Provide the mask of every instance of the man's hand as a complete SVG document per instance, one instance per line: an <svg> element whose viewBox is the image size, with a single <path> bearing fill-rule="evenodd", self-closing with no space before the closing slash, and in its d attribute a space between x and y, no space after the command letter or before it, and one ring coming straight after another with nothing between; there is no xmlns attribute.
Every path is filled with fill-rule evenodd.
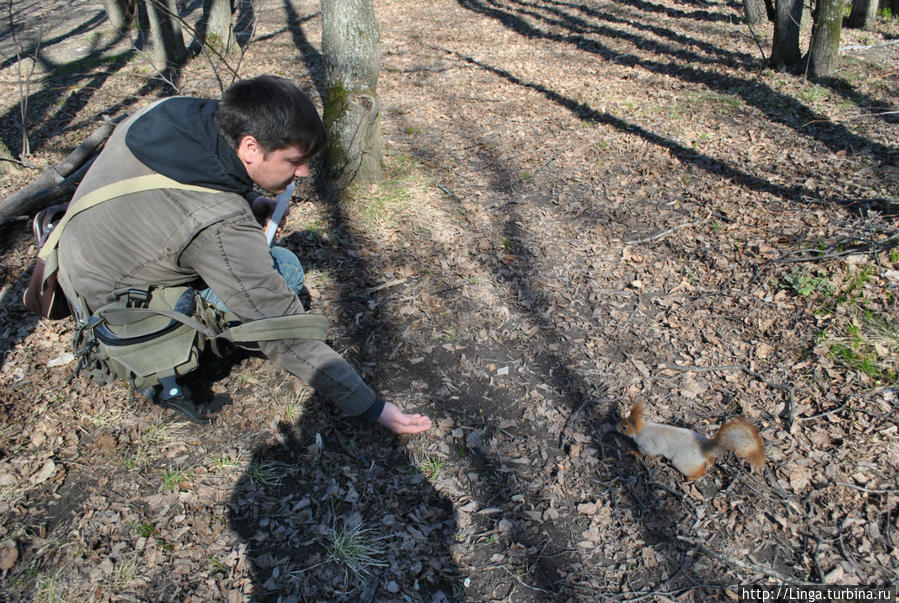
<svg viewBox="0 0 899 603"><path fill-rule="evenodd" d="M377 422L396 434L412 434L421 432L431 428L432 424L430 419L426 416L418 414L405 414L394 404L390 402L386 402Z"/></svg>

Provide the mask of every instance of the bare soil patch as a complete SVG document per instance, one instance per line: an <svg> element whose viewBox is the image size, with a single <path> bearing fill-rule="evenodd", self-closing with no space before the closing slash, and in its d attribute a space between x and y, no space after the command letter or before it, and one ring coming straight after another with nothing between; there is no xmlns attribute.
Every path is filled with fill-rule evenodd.
<svg viewBox="0 0 899 603"><path fill-rule="evenodd" d="M822 85L763 69L758 47L735 2L499 0L389 0L377 3L384 65L379 85L389 180L334 208L307 181L284 238L307 268L312 310L331 317L333 342L384 396L436 419L432 432L403 440L341 417L304 384L252 354L209 362L195 381L234 399L210 427L198 428L129 395L127 385L97 386L55 362L69 352L72 324L37 322L19 302L36 251L26 221L5 229L0 251L0 586L4 600L712 600L733 598L736 585L763 583L895 584L898 580L899 375L897 209L899 201L898 22L880 21L873 32L844 31L840 72ZM87 3L13 3L16 21L41 45L26 118L35 165L53 164L90 133L100 116L124 113L171 91ZM740 414L759 426L768 448L768 467L755 475L735 458L721 458L705 477L688 483L662 458L640 458L612 426L638 400L646 401L650 418L711 433L726 419ZM318 4L303 0L254 6L256 25L239 73L291 75L315 91L320 69ZM17 62L8 23L0 33L3 140L16 152L20 128ZM180 71L178 93L216 97L221 66L199 55ZM6 197L38 175L26 170L0 179L0 192ZM195 21L200 4L188 3L184 14ZM754 28L765 48L772 29Z"/></svg>

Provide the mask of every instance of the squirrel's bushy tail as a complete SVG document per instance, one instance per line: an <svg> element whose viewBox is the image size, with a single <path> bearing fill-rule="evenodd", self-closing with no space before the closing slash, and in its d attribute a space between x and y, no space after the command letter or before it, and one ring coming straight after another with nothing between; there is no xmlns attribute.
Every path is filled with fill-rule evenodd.
<svg viewBox="0 0 899 603"><path fill-rule="evenodd" d="M719 446L733 452L740 457L751 463L755 468L765 464L764 443L758 431L754 426L738 419L734 419L725 424L719 431L715 440Z"/></svg>

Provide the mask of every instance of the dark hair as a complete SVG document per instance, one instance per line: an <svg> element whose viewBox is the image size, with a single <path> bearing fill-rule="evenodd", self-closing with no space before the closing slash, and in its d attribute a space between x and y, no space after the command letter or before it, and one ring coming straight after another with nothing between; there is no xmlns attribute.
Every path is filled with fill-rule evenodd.
<svg viewBox="0 0 899 603"><path fill-rule="evenodd" d="M236 82L225 91L213 117L213 121L219 133L231 147L236 148L245 135L253 136L267 152L297 145L309 156L314 155L323 148L326 142L326 132L317 110L306 94L292 81L278 76L265 75Z"/></svg>

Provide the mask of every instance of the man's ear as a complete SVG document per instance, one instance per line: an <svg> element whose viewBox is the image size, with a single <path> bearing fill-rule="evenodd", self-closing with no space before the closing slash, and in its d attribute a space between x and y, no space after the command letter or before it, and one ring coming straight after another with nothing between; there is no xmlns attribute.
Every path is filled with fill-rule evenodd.
<svg viewBox="0 0 899 603"><path fill-rule="evenodd" d="M262 146L252 135L245 135L239 140L236 150L237 155L245 165L252 165L261 159L264 153Z"/></svg>

